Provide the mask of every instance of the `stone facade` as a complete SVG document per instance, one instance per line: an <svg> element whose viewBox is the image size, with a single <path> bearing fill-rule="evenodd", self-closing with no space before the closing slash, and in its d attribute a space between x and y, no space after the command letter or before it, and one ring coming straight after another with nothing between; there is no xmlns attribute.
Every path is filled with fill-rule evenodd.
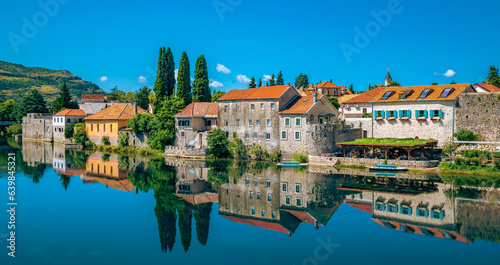
<svg viewBox="0 0 500 265"><path fill-rule="evenodd" d="M344 118L345 122L346 125L350 125L353 128L360 128L362 131L362 138L364 138L373 137L372 122L372 118Z"/></svg>
<svg viewBox="0 0 500 265"><path fill-rule="evenodd" d="M165 149L165 154L166 156L177 157L204 157L207 155L208 149L206 148L198 148L188 147L170 146L166 146Z"/></svg>
<svg viewBox="0 0 500 265"><path fill-rule="evenodd" d="M498 98L499 93L471 93L467 94L463 94L459 96L458 104L455 110L455 132L465 129L481 134L483 141L494 142L500 142L500 98Z"/></svg>
<svg viewBox="0 0 500 265"><path fill-rule="evenodd" d="M195 141L194 147L198 148L207 146L206 138L209 131L217 127L217 118L185 117L175 117L176 129L176 138L174 144L176 146L187 146L190 141ZM179 123L182 121L185 125L187 121L189 125L179 126Z"/></svg>
<svg viewBox="0 0 500 265"><path fill-rule="evenodd" d="M129 139L128 144L129 146L133 146L139 148L149 148L148 144L147 143L148 138L148 134L143 132L136 134L133 132L129 130L120 130L118 134L118 142L121 136L125 134L128 134ZM111 139L110 142L112 142Z"/></svg>
<svg viewBox="0 0 500 265"><path fill-rule="evenodd" d="M40 141L46 141L50 142L53 141L53 133L52 114L42 114L30 113L25 117L23 119L22 128L22 136L23 140Z"/></svg>
<svg viewBox="0 0 500 265"><path fill-rule="evenodd" d="M339 164L348 165L362 165L370 167L371 166L375 166L378 164L384 164L385 159L378 159L356 158L332 157L315 156L311 155L309 157L309 163L315 165L334 166ZM431 168L436 167L440 164L438 160L426 161L404 160L387 160L387 164L392 165L396 165L400 167L413 168Z"/></svg>
<svg viewBox="0 0 500 265"><path fill-rule="evenodd" d="M127 104L129 103L124 102L112 102L114 103L108 102L95 102L89 101L91 102L84 102L80 104L79 103L79 108L83 110L84 110L87 115L91 115L95 114L104 109L110 106L116 105Z"/></svg>

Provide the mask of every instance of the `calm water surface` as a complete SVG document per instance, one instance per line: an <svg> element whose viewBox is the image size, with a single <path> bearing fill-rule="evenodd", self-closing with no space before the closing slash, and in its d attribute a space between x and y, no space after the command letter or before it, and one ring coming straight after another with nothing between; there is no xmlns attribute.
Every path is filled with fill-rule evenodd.
<svg viewBox="0 0 500 265"><path fill-rule="evenodd" d="M381 176L366 172L317 168L294 168L280 169L269 163L188 161L184 160L146 159L70 151L49 144L17 143L10 140L0 145L2 201L3 207L0 222L1 253L0 264L270 264L498 264L500 247L500 178L475 178L427 176L411 173L394 176ZM10 151L16 153L17 167L16 258L7 257L7 155Z"/></svg>

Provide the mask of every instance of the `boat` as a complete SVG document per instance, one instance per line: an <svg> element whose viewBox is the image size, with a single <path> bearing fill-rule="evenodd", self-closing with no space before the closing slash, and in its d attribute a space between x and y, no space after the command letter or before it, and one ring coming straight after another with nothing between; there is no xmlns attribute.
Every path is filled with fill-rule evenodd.
<svg viewBox="0 0 500 265"><path fill-rule="evenodd" d="M282 162L277 164L278 166L285 167L293 167L306 166L309 164L305 163L301 163L298 161L282 161Z"/></svg>
<svg viewBox="0 0 500 265"><path fill-rule="evenodd" d="M399 167L396 165L395 165L378 164L374 167L369 167L369 170L372 171L407 171L408 169L404 167Z"/></svg>

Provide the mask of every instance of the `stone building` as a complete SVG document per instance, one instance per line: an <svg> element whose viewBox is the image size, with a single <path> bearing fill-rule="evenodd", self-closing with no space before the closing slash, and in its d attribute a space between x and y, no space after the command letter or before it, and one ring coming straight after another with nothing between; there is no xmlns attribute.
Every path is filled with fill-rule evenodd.
<svg viewBox="0 0 500 265"><path fill-rule="evenodd" d="M175 115L176 138L174 144L177 146L185 146L202 147L206 146L206 137L208 132L217 127L217 103L199 102L193 102L187 106L180 112Z"/></svg>
<svg viewBox="0 0 500 265"><path fill-rule="evenodd" d="M126 104L128 104L124 102L114 101L109 100L105 95L101 94L83 94L82 96L81 103L79 103L79 108L83 110L87 115L92 115L110 106L117 105Z"/></svg>
<svg viewBox="0 0 500 265"><path fill-rule="evenodd" d="M119 131L127 126L127 122L138 114L145 114L148 112L134 104L122 104L120 105L113 105L95 114L85 118L86 124L86 131L88 138L96 144L102 144L101 140L103 136L107 136L109 139L112 145L116 145L118 141Z"/></svg>
<svg viewBox="0 0 500 265"><path fill-rule="evenodd" d="M72 126L78 123L82 123L84 118L86 117L86 113L81 109L66 109L55 114L52 118L53 127L54 131L54 142L64 142L66 139L64 135L66 126Z"/></svg>
<svg viewBox="0 0 500 265"><path fill-rule="evenodd" d="M433 139L438 140L438 145L443 146L452 139L454 131L455 111L459 97L463 93L474 92L472 85L469 83L465 84L433 85L427 86L405 87L388 87L383 89L371 102L373 105L373 115L372 119L373 133L373 138L408 138Z"/></svg>
<svg viewBox="0 0 500 265"><path fill-rule="evenodd" d="M46 114L30 113L25 117L23 118L22 127L22 140L41 141L52 142L54 133L52 121L52 114Z"/></svg>
<svg viewBox="0 0 500 265"><path fill-rule="evenodd" d="M477 84L477 82L474 86L475 91L478 93L491 93L500 92L500 88L497 87L491 84L487 83L481 84Z"/></svg>
<svg viewBox="0 0 500 265"><path fill-rule="evenodd" d="M500 99L497 97L500 93L464 93L459 96L457 105L455 109L455 132L465 129L481 135L481 140L488 142L500 142Z"/></svg>
<svg viewBox="0 0 500 265"><path fill-rule="evenodd" d="M385 87L378 87L358 95L342 102L340 110L342 114L344 119L362 118L365 113L372 114L372 105L370 102L374 97L378 95L381 91L385 89Z"/></svg>
<svg viewBox="0 0 500 265"><path fill-rule="evenodd" d="M351 95L353 94L349 89L344 86L339 86L328 81L327 81L319 83L315 86L315 90L320 94L322 94L329 98L330 97L334 97L338 98L345 95Z"/></svg>

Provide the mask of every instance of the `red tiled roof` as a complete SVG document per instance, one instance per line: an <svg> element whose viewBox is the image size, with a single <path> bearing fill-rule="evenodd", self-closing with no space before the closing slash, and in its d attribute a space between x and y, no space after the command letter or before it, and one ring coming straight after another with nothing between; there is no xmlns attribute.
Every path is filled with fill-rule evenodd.
<svg viewBox="0 0 500 265"><path fill-rule="evenodd" d="M361 203L349 202L343 202L346 204L357 209L361 210L370 214L372 214L372 205L370 204Z"/></svg>
<svg viewBox="0 0 500 265"><path fill-rule="evenodd" d="M346 94L348 95L344 95L338 98L338 102L341 104L342 104L351 99L360 95L352 94Z"/></svg>
<svg viewBox="0 0 500 265"><path fill-rule="evenodd" d="M198 117L213 116L217 116L217 103L201 102L194 102L185 107L185 108L175 115L175 117Z"/></svg>
<svg viewBox="0 0 500 265"><path fill-rule="evenodd" d="M226 215L222 213L221 212L221 216L222 216L232 221L232 222L250 225L255 226L262 228L285 233L289 235L290 235L290 232L284 227L281 224L273 222L268 222L254 219L237 217L235 216Z"/></svg>
<svg viewBox="0 0 500 265"><path fill-rule="evenodd" d="M384 87L377 87L362 94L358 95L343 102L343 104L358 103L367 103L369 102L383 90L386 88Z"/></svg>
<svg viewBox="0 0 500 265"><path fill-rule="evenodd" d="M86 116L86 114L84 110L82 109L68 109L61 111L55 114L54 116Z"/></svg>
<svg viewBox="0 0 500 265"><path fill-rule="evenodd" d="M306 96L299 97L285 109L280 112L280 113L289 114L303 114L307 112L314 104L314 99L312 93L308 92L305 92ZM318 101L322 96L323 95L318 95Z"/></svg>
<svg viewBox="0 0 500 265"><path fill-rule="evenodd" d="M234 89L230 91L217 100L219 101L230 100L253 99L271 99L278 98L288 89L288 85L281 85L277 86L266 86L257 88L247 89Z"/></svg>
<svg viewBox="0 0 500 265"><path fill-rule="evenodd" d="M103 100L105 99L105 95L101 94L83 94L82 96L82 100L85 99L103 99Z"/></svg>
<svg viewBox="0 0 500 265"><path fill-rule="evenodd" d="M447 100L454 99L464 90L472 84L466 83L464 84L456 84L434 85L424 86L402 87L386 87L376 96L370 101L374 102L400 101L440 100ZM447 97L443 98L438 98L441 94L446 88L455 88ZM426 89L431 89L433 90L426 98L422 99L418 99L419 95ZM413 90L413 93L404 99L400 99L398 95L408 90ZM381 100L384 94L390 91L396 92L386 100Z"/></svg>
<svg viewBox="0 0 500 265"><path fill-rule="evenodd" d="M497 87L491 84L475 84L475 86L479 86L486 90L488 90L490 92L500 92L500 88Z"/></svg>
<svg viewBox="0 0 500 265"><path fill-rule="evenodd" d="M315 224L315 218L305 211L301 211L286 209L285 211L289 212L291 214L304 223ZM320 225L322 225L321 223Z"/></svg>
<svg viewBox="0 0 500 265"><path fill-rule="evenodd" d="M316 87L321 88L332 88L341 87L339 86L334 84L328 81L324 81L326 82L322 82L316 85Z"/></svg>
<svg viewBox="0 0 500 265"><path fill-rule="evenodd" d="M127 178L119 180L120 179L111 179L103 177L87 176L91 179L96 182L102 183L103 184L114 189L120 190L128 192L136 189L136 188Z"/></svg>
<svg viewBox="0 0 500 265"><path fill-rule="evenodd" d="M218 194L209 193L205 192L207 193L193 194L177 194L175 195L181 198L187 202L193 205L201 204L206 203L212 202L214 203L218 203Z"/></svg>
<svg viewBox="0 0 500 265"><path fill-rule="evenodd" d="M90 116L84 119L86 120L127 120L131 119L136 115L135 112L134 105L128 104L122 104L118 105L113 105L106 108L93 115ZM137 114L146 114L147 111L137 106Z"/></svg>

